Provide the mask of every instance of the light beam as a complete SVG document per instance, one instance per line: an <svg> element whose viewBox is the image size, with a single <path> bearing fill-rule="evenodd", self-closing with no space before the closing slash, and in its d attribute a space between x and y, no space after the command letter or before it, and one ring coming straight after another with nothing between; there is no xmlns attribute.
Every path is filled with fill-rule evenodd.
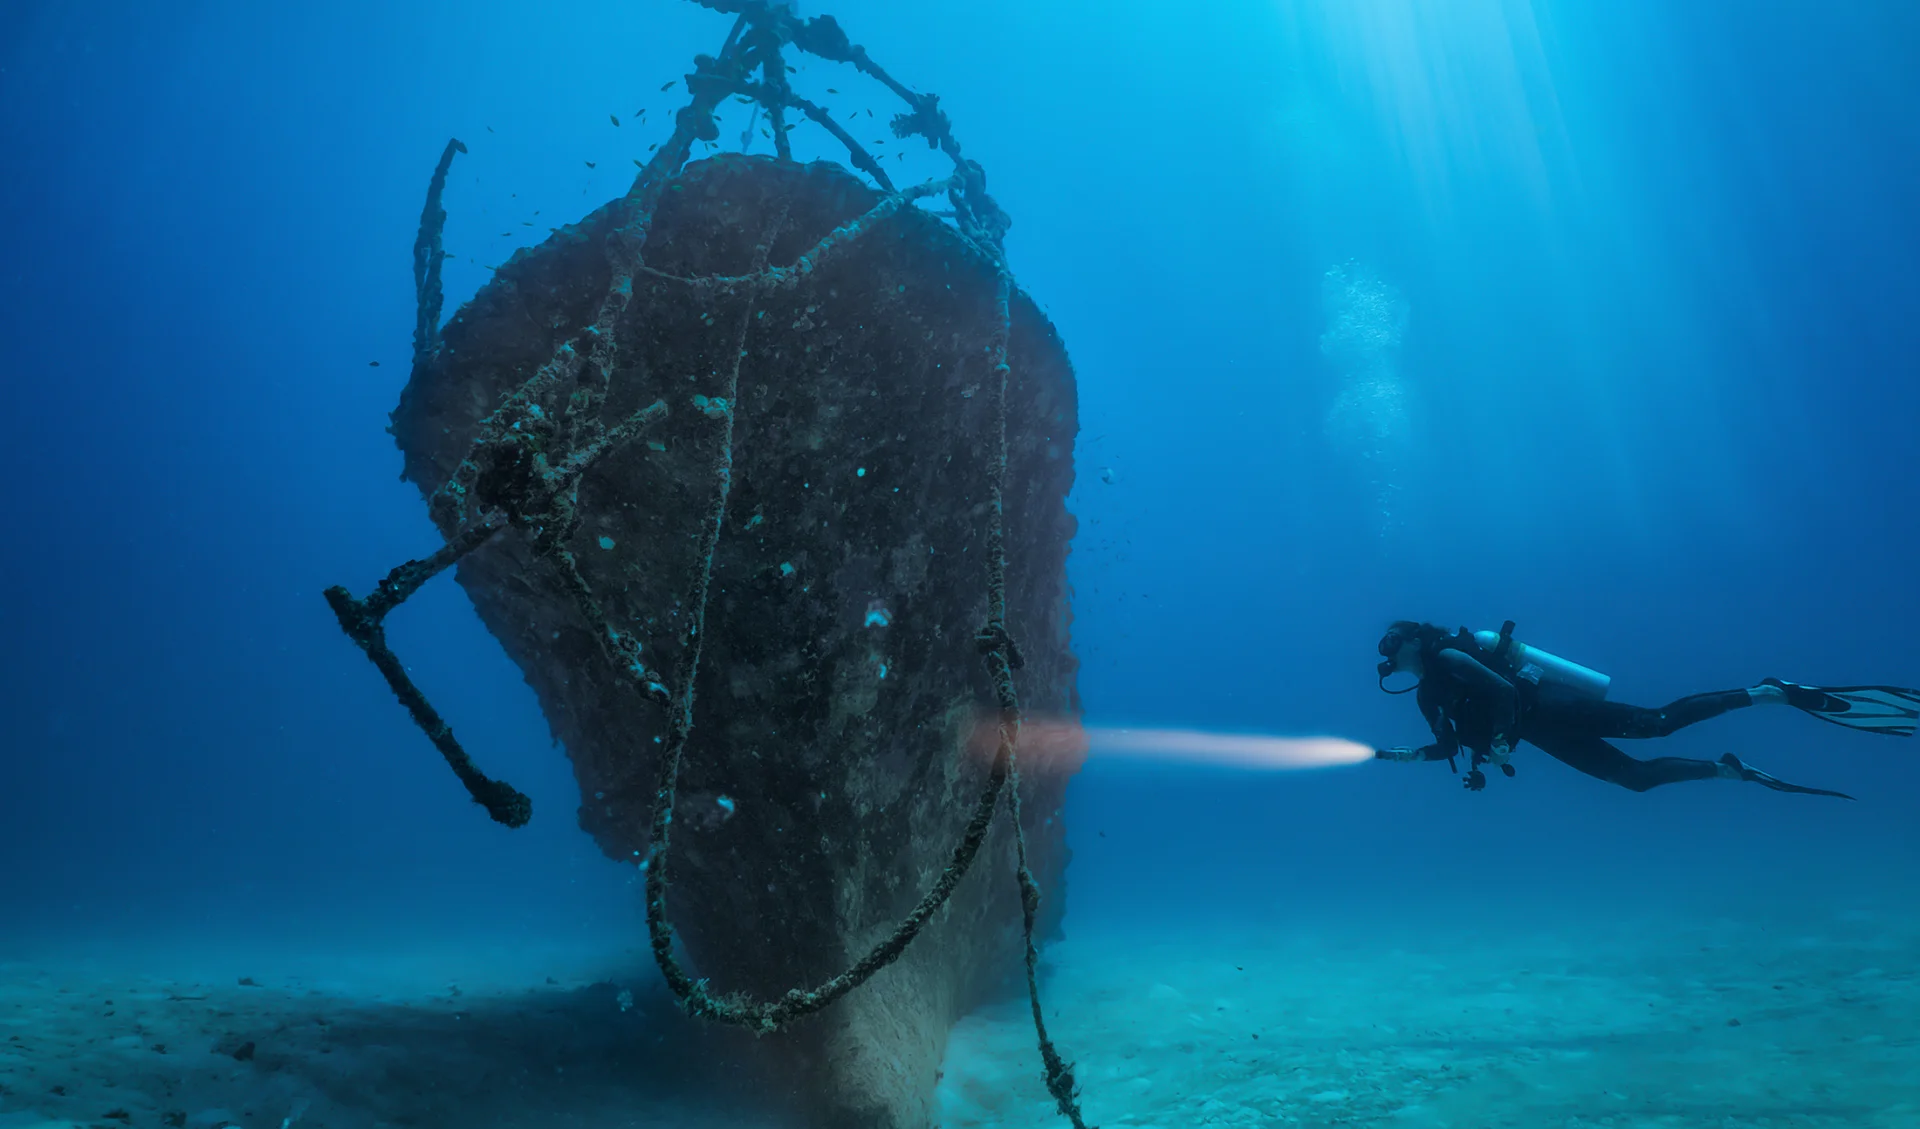
<svg viewBox="0 0 1920 1129"><path fill-rule="evenodd" d="M1181 728L1085 727L1073 721L1042 717L1024 720L1017 745L1022 772L1074 771L1088 759L1152 761L1267 771L1297 771L1362 763L1373 759L1373 747L1350 740L1327 736L1308 737L1219 732ZM991 759L997 746L998 727L990 718L982 718L969 745L981 759Z"/></svg>

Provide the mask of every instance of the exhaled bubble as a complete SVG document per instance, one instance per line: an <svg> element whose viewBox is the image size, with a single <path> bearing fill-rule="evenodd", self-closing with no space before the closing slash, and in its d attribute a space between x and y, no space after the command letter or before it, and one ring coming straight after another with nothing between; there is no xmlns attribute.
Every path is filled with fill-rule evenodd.
<svg viewBox="0 0 1920 1129"><path fill-rule="evenodd" d="M1322 279L1322 300L1325 326L1319 342L1323 355L1336 365L1365 364L1399 346L1406 330L1408 307L1397 289L1381 280L1371 269L1350 262L1330 269Z"/></svg>
<svg viewBox="0 0 1920 1129"><path fill-rule="evenodd" d="M1400 292L1363 265L1350 262L1332 267L1321 279L1324 325L1319 344L1333 383L1323 419L1323 433L1332 450L1351 463L1351 469L1372 495L1375 531L1384 533L1400 524L1397 502L1403 488L1399 478L1411 462L1412 424L1409 385L1398 364L1397 351L1407 329L1408 307Z"/></svg>

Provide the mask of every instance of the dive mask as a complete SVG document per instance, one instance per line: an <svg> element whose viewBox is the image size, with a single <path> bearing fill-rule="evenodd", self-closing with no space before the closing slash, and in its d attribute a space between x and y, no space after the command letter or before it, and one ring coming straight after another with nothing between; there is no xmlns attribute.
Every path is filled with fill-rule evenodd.
<svg viewBox="0 0 1920 1129"><path fill-rule="evenodd" d="M1404 694L1417 689L1419 684L1417 680L1414 685L1398 690L1391 690L1384 686L1385 679L1398 671L1397 657L1402 647L1416 639L1408 624L1398 623L1391 626L1379 642L1377 651L1384 658L1377 665L1378 682L1381 690L1389 694Z"/></svg>

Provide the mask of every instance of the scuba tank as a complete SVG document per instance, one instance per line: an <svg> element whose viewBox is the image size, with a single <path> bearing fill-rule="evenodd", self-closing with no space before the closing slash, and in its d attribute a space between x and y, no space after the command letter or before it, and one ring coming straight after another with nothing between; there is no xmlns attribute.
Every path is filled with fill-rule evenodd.
<svg viewBox="0 0 1920 1129"><path fill-rule="evenodd" d="M1473 633L1474 641L1489 654L1505 662L1513 671L1516 679L1533 685L1543 692L1583 700L1603 701L1609 692L1611 677L1512 638L1514 621L1505 621L1500 632L1480 631Z"/></svg>

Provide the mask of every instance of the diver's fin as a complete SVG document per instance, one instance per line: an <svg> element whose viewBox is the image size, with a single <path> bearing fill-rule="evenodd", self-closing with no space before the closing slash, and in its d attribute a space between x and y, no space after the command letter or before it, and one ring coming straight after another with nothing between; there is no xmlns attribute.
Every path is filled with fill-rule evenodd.
<svg viewBox="0 0 1920 1129"><path fill-rule="evenodd" d="M1911 737L1920 727L1920 690L1885 686L1820 687L1799 685L1768 677L1763 683L1783 690L1788 703L1822 720L1850 728L1895 736Z"/></svg>
<svg viewBox="0 0 1920 1129"><path fill-rule="evenodd" d="M1723 769L1723 774L1779 791L1800 794L1818 795L1853 800L1852 796L1841 792L1801 786L1788 783L1747 765L1731 752L1723 755L1719 762Z"/></svg>

